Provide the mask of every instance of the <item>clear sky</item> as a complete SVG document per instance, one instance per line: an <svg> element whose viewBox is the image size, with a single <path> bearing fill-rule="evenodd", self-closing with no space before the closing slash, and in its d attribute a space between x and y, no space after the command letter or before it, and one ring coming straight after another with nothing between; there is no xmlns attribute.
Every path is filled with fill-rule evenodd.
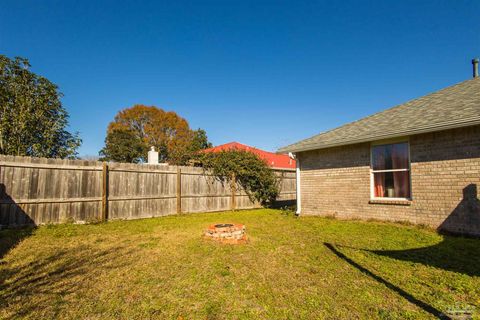
<svg viewBox="0 0 480 320"><path fill-rule="evenodd" d="M480 55L480 0L422 1L232 1L44 1L0 0L0 53L10 57L21 56L30 59L33 71L45 76L58 85L64 94L63 102L70 115L71 130L80 132L83 142L80 155L96 155L103 145L107 125L119 110L137 104L153 105L176 112L188 120L192 128L204 128L214 145L235 141L271 150L472 77L470 58Z"/></svg>

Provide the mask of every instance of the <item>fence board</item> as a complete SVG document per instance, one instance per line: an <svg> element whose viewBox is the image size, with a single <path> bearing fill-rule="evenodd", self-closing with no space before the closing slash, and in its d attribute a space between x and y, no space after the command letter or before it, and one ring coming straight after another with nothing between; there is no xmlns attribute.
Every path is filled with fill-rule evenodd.
<svg viewBox="0 0 480 320"><path fill-rule="evenodd" d="M108 180L104 180L103 162L94 161L50 159L9 156L0 155L0 226L16 226L20 225L71 222L85 222L104 219L133 219L162 216L171 214L230 210L233 204L236 209L259 208L259 204L251 200L238 183L234 186L226 181L222 181L202 168L114 163L108 163ZM295 172L287 170L276 170L275 174L280 178L280 193L278 201L295 200Z"/></svg>

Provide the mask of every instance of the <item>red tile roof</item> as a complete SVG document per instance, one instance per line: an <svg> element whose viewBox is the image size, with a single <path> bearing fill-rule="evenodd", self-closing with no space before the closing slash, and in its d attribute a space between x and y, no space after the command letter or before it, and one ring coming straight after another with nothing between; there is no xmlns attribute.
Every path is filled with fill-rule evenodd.
<svg viewBox="0 0 480 320"><path fill-rule="evenodd" d="M265 160L270 167L277 168L281 168L294 169L296 166L295 160L291 159L288 155L281 154L277 154L270 152L262 150L249 146L236 142L232 142L203 150L203 152L219 152L221 151L235 149L248 151L257 154L261 158Z"/></svg>

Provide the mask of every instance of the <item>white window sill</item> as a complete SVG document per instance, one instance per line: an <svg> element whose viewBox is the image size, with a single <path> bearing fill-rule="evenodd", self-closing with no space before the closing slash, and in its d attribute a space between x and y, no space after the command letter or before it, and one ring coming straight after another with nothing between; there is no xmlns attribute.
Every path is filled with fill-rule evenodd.
<svg viewBox="0 0 480 320"><path fill-rule="evenodd" d="M412 200L403 198L372 198L374 199L370 199L369 204L374 204L393 205L398 205L409 206L412 204Z"/></svg>

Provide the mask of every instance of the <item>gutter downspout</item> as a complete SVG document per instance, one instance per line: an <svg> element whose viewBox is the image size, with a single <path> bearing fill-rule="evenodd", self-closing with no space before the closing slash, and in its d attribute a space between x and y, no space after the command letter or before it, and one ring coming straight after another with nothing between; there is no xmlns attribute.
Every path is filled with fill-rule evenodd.
<svg viewBox="0 0 480 320"><path fill-rule="evenodd" d="M300 178L301 172L300 167L300 163L299 159L296 154L292 153L289 153L289 157L295 160L296 160L296 205L297 207L296 214L298 217L301 213L301 182Z"/></svg>

